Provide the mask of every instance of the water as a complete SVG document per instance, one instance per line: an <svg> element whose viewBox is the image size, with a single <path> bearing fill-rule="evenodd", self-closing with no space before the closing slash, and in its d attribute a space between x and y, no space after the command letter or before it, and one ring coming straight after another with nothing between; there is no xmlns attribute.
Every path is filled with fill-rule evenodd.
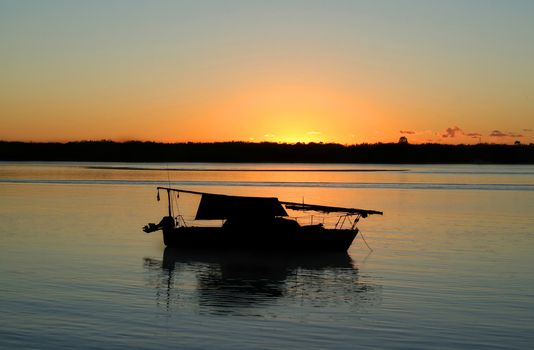
<svg viewBox="0 0 534 350"><path fill-rule="evenodd" d="M82 349L237 348L278 349L282 348L323 349L381 348L392 349L527 349L534 341L534 166L453 165L434 166L406 165L168 164L0 163L0 349L56 349L77 347ZM283 200L383 210L386 215L364 219L358 224L373 252L357 236L346 257L322 255L313 258L283 255L179 254L164 249L160 234L143 234L140 227L165 215L165 203L156 201L155 185L170 185L187 189L231 194L277 196ZM194 201L185 197L180 211L187 215L194 213Z"/></svg>

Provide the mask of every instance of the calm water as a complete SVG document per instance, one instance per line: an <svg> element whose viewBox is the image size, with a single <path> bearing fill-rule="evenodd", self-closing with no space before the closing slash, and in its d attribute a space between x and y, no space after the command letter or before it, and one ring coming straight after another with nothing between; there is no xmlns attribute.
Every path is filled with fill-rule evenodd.
<svg viewBox="0 0 534 350"><path fill-rule="evenodd" d="M534 343L534 166L442 166L235 164L91 164L69 163L48 164L0 163L0 348L47 349L73 348L88 349L155 349L159 348L216 349L279 349L283 348L322 349L382 348L393 349L530 349ZM160 234L142 234L141 226L159 220L165 212L165 201L157 202L155 185L170 185L183 188L229 194L277 196L283 200L384 210L385 216L364 219L358 224L373 252L357 237L346 256L319 255L315 257L235 254L180 254L164 249ZM187 216L194 212L194 201L185 199L180 209Z"/></svg>

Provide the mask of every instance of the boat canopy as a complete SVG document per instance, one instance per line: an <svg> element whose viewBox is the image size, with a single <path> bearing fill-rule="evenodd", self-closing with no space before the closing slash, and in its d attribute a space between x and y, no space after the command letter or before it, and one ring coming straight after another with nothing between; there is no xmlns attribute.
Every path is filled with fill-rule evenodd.
<svg viewBox="0 0 534 350"><path fill-rule="evenodd" d="M212 194L202 194L201 200L197 212L195 220L205 220L228 219L245 217L254 218L267 218L279 216L287 216L287 212L277 198L254 197L232 196Z"/></svg>
<svg viewBox="0 0 534 350"><path fill-rule="evenodd" d="M377 214L382 215L383 213L379 211L351 208L336 207L281 201L274 197L255 197L235 196L215 194L164 187L158 187L157 190L164 190L168 192L178 192L201 195L201 200L196 215L195 220L221 220L239 218L270 218L280 216L288 216L285 209L305 211L313 211L327 213L344 213L350 215L360 215L365 218L369 215ZM169 217L171 212L170 205L170 196L169 199Z"/></svg>

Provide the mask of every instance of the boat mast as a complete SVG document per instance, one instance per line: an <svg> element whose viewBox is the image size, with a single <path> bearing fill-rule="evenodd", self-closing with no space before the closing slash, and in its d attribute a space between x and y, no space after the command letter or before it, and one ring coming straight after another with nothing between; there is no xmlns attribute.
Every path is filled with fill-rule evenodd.
<svg viewBox="0 0 534 350"><path fill-rule="evenodd" d="M172 217L171 206L171 200L170 193L170 189L167 189L168 199L168 216L171 217Z"/></svg>

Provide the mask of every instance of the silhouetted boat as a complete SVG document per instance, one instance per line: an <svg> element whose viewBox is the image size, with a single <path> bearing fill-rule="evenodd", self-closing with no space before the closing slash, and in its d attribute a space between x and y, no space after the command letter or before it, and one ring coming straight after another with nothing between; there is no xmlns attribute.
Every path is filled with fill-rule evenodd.
<svg viewBox="0 0 534 350"><path fill-rule="evenodd" d="M163 231L164 245L174 247L192 249L254 250L295 251L347 251L358 232L356 225L360 218L365 218L369 215L377 214L382 215L381 211L337 207L280 201L276 198L235 196L214 194L163 187L158 187L158 201L160 189L166 191L168 200L168 214L158 224L150 223L142 228L146 232ZM190 226L179 213L173 216L172 192L200 195L201 199L194 220L222 220L222 226ZM307 211L329 215L337 214L337 223L331 228L326 228L323 223L302 225L295 219L289 218L286 210Z"/></svg>

